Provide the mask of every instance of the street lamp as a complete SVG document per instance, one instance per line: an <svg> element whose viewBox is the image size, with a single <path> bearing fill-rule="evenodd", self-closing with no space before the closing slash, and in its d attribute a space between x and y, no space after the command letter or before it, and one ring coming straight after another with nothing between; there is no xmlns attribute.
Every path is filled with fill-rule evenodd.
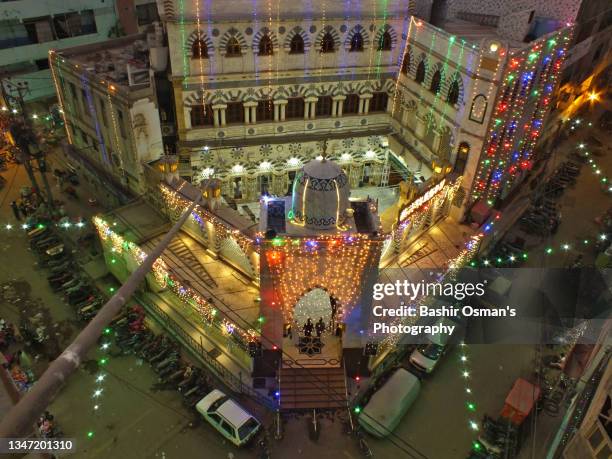
<svg viewBox="0 0 612 459"><path fill-rule="evenodd" d="M588 100L592 102L595 102L599 100L599 94L594 91L592 91L588 96Z"/></svg>

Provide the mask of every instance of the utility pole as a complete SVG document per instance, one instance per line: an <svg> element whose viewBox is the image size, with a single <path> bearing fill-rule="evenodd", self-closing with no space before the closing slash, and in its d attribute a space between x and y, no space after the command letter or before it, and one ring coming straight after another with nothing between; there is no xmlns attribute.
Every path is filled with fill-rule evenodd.
<svg viewBox="0 0 612 459"><path fill-rule="evenodd" d="M27 144L25 153L29 158L33 157L36 159L39 171L43 181L47 198L47 205L50 212L53 212L54 208L54 201L49 183L46 175L47 167L43 152L39 150L39 152L35 156L30 153L29 144ZM27 82L23 85L18 84L16 88L18 95L17 99L22 111L23 118L27 127L32 134L34 132L30 117L28 116L28 112L24 100L24 94L27 89Z"/></svg>

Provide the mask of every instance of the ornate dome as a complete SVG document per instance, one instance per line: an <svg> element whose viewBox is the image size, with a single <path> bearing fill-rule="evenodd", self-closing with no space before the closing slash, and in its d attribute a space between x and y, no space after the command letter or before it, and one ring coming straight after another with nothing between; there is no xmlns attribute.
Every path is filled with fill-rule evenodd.
<svg viewBox="0 0 612 459"><path fill-rule="evenodd" d="M347 176L337 164L327 159L313 160L306 164L296 175L293 186L292 203L292 213L294 222L302 224L307 228L318 231L331 230L343 224L346 211L349 207L349 198L350 190Z"/></svg>

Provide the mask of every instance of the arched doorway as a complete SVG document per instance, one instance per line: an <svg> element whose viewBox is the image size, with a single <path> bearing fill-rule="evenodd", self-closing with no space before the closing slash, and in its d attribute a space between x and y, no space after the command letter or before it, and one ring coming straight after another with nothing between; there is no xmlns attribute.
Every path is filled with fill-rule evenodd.
<svg viewBox="0 0 612 459"><path fill-rule="evenodd" d="M313 365L321 367L340 367L342 351L342 341L341 336L342 324L337 322L339 304L336 298L323 288L317 287L304 294L296 303L293 310L292 323L285 325L286 333L283 348L289 355L293 361L303 365Z"/></svg>

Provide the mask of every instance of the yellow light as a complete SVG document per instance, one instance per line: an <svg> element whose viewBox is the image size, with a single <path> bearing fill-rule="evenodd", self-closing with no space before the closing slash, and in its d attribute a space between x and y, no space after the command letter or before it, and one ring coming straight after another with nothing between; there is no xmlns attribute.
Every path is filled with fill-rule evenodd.
<svg viewBox="0 0 612 459"><path fill-rule="evenodd" d="M599 100L599 96L596 92L592 91L588 96L589 101L593 101L591 102L597 101Z"/></svg>

